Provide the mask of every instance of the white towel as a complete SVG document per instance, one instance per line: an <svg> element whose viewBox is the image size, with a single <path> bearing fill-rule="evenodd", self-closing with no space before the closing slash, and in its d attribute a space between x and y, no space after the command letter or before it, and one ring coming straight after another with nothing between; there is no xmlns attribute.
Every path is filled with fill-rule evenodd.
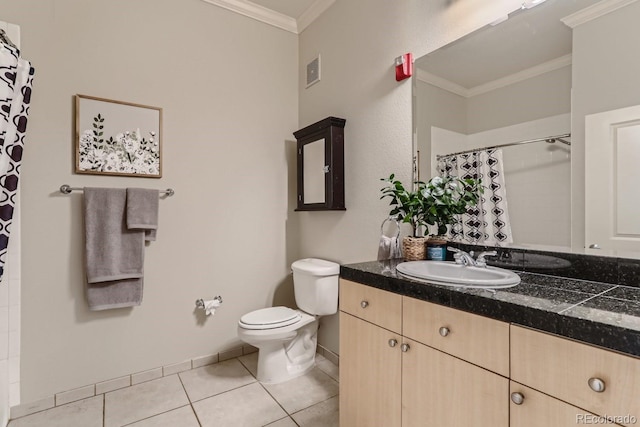
<svg viewBox="0 0 640 427"><path fill-rule="evenodd" d="M378 252L378 260L386 260L390 259L401 258L402 256L401 250L398 238L397 236L388 237L390 236L381 235Z"/></svg>

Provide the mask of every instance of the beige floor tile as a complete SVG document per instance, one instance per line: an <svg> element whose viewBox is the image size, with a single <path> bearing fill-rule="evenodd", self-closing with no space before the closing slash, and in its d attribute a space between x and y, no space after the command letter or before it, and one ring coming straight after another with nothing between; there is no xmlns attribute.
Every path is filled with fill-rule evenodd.
<svg viewBox="0 0 640 427"><path fill-rule="evenodd" d="M102 427L103 396L96 396L47 410L10 421L9 426L12 427Z"/></svg>
<svg viewBox="0 0 640 427"><path fill-rule="evenodd" d="M260 427L281 419L287 415L284 411L263 388L260 384L256 382L194 403L193 405L202 427L217 427L222 426L245 427Z"/></svg>
<svg viewBox="0 0 640 427"><path fill-rule="evenodd" d="M321 370L334 379L334 380L339 381L339 367L331 361L322 355L316 354L316 366Z"/></svg>
<svg viewBox="0 0 640 427"><path fill-rule="evenodd" d="M190 405L188 405L183 407L133 423L126 427L199 427L200 425Z"/></svg>
<svg viewBox="0 0 640 427"><path fill-rule="evenodd" d="M266 427L298 427L298 425L294 422L292 418L288 417L287 417L272 423L271 423L265 426Z"/></svg>
<svg viewBox="0 0 640 427"><path fill-rule="evenodd" d="M105 427L118 427L187 405L189 402L179 379L176 374L165 377L111 392L105 395Z"/></svg>
<svg viewBox="0 0 640 427"><path fill-rule="evenodd" d="M315 368L303 376L278 384L264 384L264 386L269 392L289 414L293 413L338 395L338 383L328 375L317 368Z"/></svg>
<svg viewBox="0 0 640 427"><path fill-rule="evenodd" d="M245 355L238 358L240 361L245 367L245 368L249 370L254 377L257 377L257 375L258 353L250 353L252 354Z"/></svg>
<svg viewBox="0 0 640 427"><path fill-rule="evenodd" d="M292 417L300 427L339 427L338 397L336 396L323 402L317 404L293 414Z"/></svg>
<svg viewBox="0 0 640 427"><path fill-rule="evenodd" d="M230 360L180 373L179 375L190 400L193 402L249 384L256 381L247 369L236 359Z"/></svg>

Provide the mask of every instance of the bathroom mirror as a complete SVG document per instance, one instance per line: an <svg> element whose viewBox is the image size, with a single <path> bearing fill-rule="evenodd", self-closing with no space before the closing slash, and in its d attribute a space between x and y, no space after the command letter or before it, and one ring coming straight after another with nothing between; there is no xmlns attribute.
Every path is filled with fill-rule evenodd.
<svg viewBox="0 0 640 427"><path fill-rule="evenodd" d="M515 11L505 20L482 28L415 61L416 72L413 81L414 160L419 180L425 181L437 174L437 155L445 155L457 152L539 139L540 142L512 145L502 149L507 204L513 238L512 246L568 248L572 247L571 212L572 143L577 143L566 135L572 133L572 29L563 23L562 19L598 2L594 0L548 0L531 9ZM551 140L551 136L563 136L563 141Z"/></svg>
<svg viewBox="0 0 640 427"><path fill-rule="evenodd" d="M297 211L338 210L345 210L344 191L344 128L346 120L334 117L329 117L325 119L294 132L297 142Z"/></svg>

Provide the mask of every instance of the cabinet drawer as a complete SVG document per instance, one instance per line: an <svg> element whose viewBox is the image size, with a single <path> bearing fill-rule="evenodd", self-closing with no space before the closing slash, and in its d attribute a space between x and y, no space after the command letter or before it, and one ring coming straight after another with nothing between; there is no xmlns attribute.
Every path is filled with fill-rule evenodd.
<svg viewBox="0 0 640 427"><path fill-rule="evenodd" d="M565 426L574 426L584 424L601 424L612 425L612 423L603 423L598 416L522 385L511 381L510 390L511 395L510 410L510 426L515 427ZM514 398L514 394L519 395Z"/></svg>
<svg viewBox="0 0 640 427"><path fill-rule="evenodd" d="M403 335L507 377L509 373L509 324L507 323L408 297L403 298Z"/></svg>
<svg viewBox="0 0 640 427"><path fill-rule="evenodd" d="M553 396L598 415L640 420L640 359L606 350L526 328L511 325L511 379ZM596 392L591 388L596 386L593 379L599 380L604 387L604 391ZM621 421L613 419L622 425L633 425L628 421Z"/></svg>
<svg viewBox="0 0 640 427"><path fill-rule="evenodd" d="M340 309L343 311L397 333L401 333L402 325L402 296L389 292L350 281L344 279L340 279Z"/></svg>

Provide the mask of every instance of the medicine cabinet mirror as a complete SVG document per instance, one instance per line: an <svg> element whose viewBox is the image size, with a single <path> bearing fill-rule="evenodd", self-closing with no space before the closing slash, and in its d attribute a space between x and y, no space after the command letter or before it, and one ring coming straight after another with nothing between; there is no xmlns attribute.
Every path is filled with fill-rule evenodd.
<svg viewBox="0 0 640 427"><path fill-rule="evenodd" d="M344 127L347 120L335 117L329 117L320 121L294 132L297 142L297 211L338 210L345 210L344 183Z"/></svg>

